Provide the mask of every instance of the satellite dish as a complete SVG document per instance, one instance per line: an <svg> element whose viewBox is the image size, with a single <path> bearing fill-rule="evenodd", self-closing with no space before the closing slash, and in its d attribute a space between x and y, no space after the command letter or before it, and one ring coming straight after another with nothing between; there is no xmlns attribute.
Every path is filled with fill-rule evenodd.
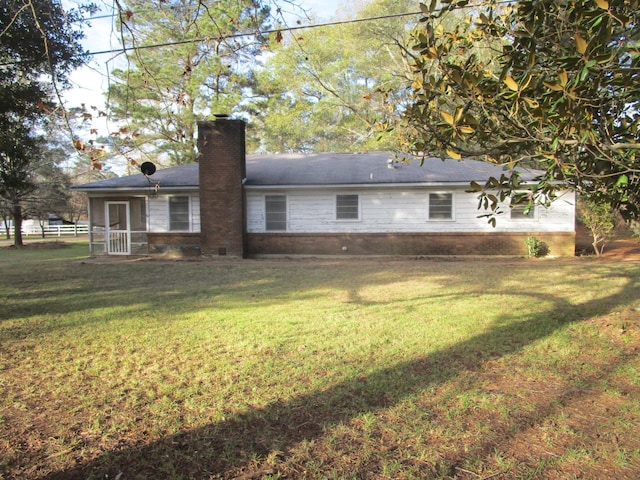
<svg viewBox="0 0 640 480"><path fill-rule="evenodd" d="M156 166L151 162L143 162L140 168L142 173L146 176L150 176L154 174L156 170Z"/></svg>

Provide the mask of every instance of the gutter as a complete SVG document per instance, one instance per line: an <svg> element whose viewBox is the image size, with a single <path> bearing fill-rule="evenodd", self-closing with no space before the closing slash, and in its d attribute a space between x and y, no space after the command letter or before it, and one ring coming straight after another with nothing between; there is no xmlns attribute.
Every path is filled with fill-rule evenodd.
<svg viewBox="0 0 640 480"><path fill-rule="evenodd" d="M71 190L80 191L88 193L122 193L141 194L148 195L150 190L151 191L155 192L155 184L150 184L149 186L139 187L103 187L83 188L80 186L74 186L70 187ZM165 186L159 185L158 193L165 191L199 191L199 186Z"/></svg>

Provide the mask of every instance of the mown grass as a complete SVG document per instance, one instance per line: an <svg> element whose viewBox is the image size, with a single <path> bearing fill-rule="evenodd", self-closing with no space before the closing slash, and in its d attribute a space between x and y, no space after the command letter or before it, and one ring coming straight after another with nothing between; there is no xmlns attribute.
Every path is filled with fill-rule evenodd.
<svg viewBox="0 0 640 480"><path fill-rule="evenodd" d="M58 249L0 249L0 478L162 478L573 478L637 478L640 474L640 445L637 434L640 412L639 320L640 265L587 260L555 261L504 260L498 261L214 261L188 262L132 261L98 262L86 259L86 243Z"/></svg>

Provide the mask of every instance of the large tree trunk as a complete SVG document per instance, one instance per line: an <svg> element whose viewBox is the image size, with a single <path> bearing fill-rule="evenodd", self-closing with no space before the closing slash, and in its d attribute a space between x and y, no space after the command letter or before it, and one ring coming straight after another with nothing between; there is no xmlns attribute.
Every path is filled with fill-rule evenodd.
<svg viewBox="0 0 640 480"><path fill-rule="evenodd" d="M22 206L18 203L14 203L12 211L13 215L14 235L14 246L19 246L19 247L23 246L23 241L21 227L22 229Z"/></svg>

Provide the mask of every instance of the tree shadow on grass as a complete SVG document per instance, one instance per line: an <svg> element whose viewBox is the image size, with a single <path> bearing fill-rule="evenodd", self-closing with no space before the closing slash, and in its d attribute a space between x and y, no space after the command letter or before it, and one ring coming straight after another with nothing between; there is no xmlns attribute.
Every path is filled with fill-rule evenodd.
<svg viewBox="0 0 640 480"><path fill-rule="evenodd" d="M553 304L550 308L517 323L504 318L494 324L490 329L471 338L418 359L400 363L392 367L356 377L325 389L304 394L290 400L273 402L264 408L254 408L219 422L140 445L125 445L122 449L106 452L97 459L70 469L49 474L45 480L69 479L113 478L121 472L123 480L138 478L225 478L234 476L257 459L266 457L277 452L286 452L300 442L318 439L331 427L366 413L374 413L394 406L411 396L481 370L486 361L517 353L524 347L548 336L570 323L583 320L587 311L591 315L608 313L612 306L626 303L637 293L638 287L630 277L625 286L617 294L575 306L558 297L543 299ZM553 407L536 412L535 419L552 413ZM449 466L444 475L455 475L454 467ZM567 312L563 319L555 315L556 311ZM481 449L484 440L478 440L476 447ZM531 418L522 418L520 422L529 423Z"/></svg>

